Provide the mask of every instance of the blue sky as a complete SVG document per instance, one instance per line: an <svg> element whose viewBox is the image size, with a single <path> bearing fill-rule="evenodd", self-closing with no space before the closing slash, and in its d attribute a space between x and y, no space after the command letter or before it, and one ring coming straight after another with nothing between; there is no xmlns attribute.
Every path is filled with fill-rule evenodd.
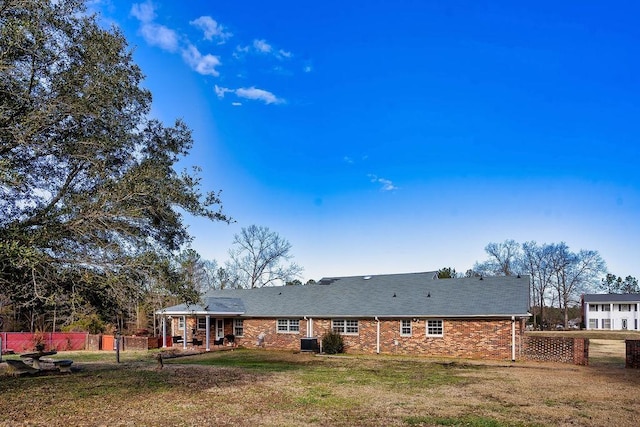
<svg viewBox="0 0 640 427"><path fill-rule="evenodd" d="M486 258L484 246L509 239L553 243L566 242L572 250L598 249L613 274L640 278L640 147L640 49L639 4L634 1L521 1L379 1L357 2L251 1L133 2L101 0L91 3L104 22L120 27L134 51L134 58L147 76L144 84L154 95L152 115L168 123L180 117L194 130L195 146L183 166L200 165L205 189L221 189L225 212L237 221L230 225L188 218L194 248L204 257L224 263L235 232L252 224L266 226L292 242L295 261L305 268L303 280L332 276L428 271L450 266L462 273Z"/></svg>

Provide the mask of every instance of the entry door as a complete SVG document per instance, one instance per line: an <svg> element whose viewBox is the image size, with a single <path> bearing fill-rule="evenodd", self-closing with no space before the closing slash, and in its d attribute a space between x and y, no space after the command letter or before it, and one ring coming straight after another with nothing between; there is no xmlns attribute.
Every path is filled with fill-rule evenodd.
<svg viewBox="0 0 640 427"><path fill-rule="evenodd" d="M216 319L216 339L219 339L223 337L224 335L224 319Z"/></svg>
<svg viewBox="0 0 640 427"><path fill-rule="evenodd" d="M622 318L622 328L623 330L627 330L628 328L628 319L624 318L623 320Z"/></svg>

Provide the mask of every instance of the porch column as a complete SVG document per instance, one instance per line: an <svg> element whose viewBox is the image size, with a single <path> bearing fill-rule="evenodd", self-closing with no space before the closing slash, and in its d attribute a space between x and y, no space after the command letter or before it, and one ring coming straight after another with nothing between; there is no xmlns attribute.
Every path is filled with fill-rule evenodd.
<svg viewBox="0 0 640 427"><path fill-rule="evenodd" d="M210 315L206 315L206 351L210 351Z"/></svg>
<svg viewBox="0 0 640 427"><path fill-rule="evenodd" d="M182 316L183 322L183 349L186 350L187 346L187 316L185 315Z"/></svg>
<svg viewBox="0 0 640 427"><path fill-rule="evenodd" d="M166 348L167 347L166 338L166 317L163 313L161 322L162 326L162 348Z"/></svg>

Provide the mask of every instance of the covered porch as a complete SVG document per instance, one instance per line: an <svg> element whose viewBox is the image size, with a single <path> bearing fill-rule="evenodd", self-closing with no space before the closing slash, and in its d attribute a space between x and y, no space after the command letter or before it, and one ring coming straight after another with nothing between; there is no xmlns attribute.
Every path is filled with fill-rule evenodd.
<svg viewBox="0 0 640 427"><path fill-rule="evenodd" d="M160 323L162 338L162 348L172 347L186 349L190 347L198 347L208 351L225 346L234 346L238 344L235 338L243 336L243 321L241 317L244 313L244 308L241 301L235 298L212 298L203 304L190 305L182 304L158 310L155 314L160 317Z"/></svg>

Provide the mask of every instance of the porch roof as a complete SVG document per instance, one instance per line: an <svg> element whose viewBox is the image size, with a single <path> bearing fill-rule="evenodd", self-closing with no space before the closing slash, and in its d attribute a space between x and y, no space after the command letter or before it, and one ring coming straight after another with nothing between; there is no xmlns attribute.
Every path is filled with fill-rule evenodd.
<svg viewBox="0 0 640 427"><path fill-rule="evenodd" d="M238 316L245 313L245 309L243 301L239 298L219 297L204 297L204 304L181 304L165 308L156 312L156 314L173 315L208 315L231 316Z"/></svg>

